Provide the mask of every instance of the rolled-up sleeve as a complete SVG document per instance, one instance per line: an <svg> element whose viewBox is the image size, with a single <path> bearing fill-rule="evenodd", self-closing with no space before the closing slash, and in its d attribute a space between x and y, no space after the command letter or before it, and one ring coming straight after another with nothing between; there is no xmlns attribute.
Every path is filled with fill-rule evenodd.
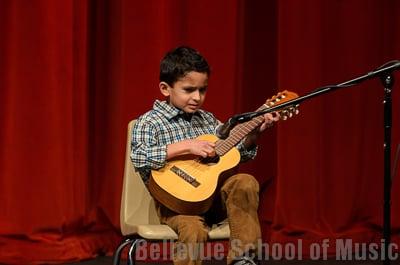
<svg viewBox="0 0 400 265"><path fill-rule="evenodd" d="M240 163L241 162L245 162L249 160L253 159L256 157L258 149L258 146L255 146L249 150L247 150L244 146L243 141L244 143L244 139L235 147L239 150L241 157Z"/></svg>
<svg viewBox="0 0 400 265"><path fill-rule="evenodd" d="M156 135L157 131L151 123L147 122L143 122L138 121L133 128L131 146L131 152L130 157L133 164L136 168L141 169L157 169L161 168L165 165L166 161L166 145L159 145Z"/></svg>

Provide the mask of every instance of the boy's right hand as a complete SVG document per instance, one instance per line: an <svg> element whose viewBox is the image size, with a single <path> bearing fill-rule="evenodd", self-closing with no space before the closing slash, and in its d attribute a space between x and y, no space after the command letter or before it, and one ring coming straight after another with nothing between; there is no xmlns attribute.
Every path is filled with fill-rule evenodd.
<svg viewBox="0 0 400 265"><path fill-rule="evenodd" d="M215 150L215 143L202 140L192 139L184 140L185 142L186 140L189 147L189 150L190 154L196 155L200 156L204 158L208 157L212 157L216 155Z"/></svg>
<svg viewBox="0 0 400 265"><path fill-rule="evenodd" d="M187 139L182 141L167 145L167 155L166 160L173 158L177 156L191 154L200 156L204 158L208 157L212 157L216 155L215 150L215 143L202 140L192 139Z"/></svg>

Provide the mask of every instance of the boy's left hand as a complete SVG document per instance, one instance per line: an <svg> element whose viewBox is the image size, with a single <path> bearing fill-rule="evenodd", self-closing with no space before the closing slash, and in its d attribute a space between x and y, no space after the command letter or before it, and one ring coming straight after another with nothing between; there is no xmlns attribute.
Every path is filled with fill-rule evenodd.
<svg viewBox="0 0 400 265"><path fill-rule="evenodd" d="M244 142L244 144L246 148L247 149L251 148L251 146L255 145L258 138L261 132L265 131L268 128L272 127L274 122L278 121L280 118L280 116L278 112L273 112L275 113L268 113L263 116L264 118L264 122L257 128L247 136Z"/></svg>
<svg viewBox="0 0 400 265"><path fill-rule="evenodd" d="M277 112L273 112L275 113L270 113L264 114L264 121L261 125L258 130L258 132L262 132L268 128L273 126L273 123L279 121L280 117L279 113Z"/></svg>

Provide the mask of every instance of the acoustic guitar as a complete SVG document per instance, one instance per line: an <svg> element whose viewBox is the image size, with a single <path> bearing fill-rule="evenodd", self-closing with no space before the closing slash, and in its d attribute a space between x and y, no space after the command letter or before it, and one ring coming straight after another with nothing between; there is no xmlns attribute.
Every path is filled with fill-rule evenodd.
<svg viewBox="0 0 400 265"><path fill-rule="evenodd" d="M201 135L197 139L216 143L216 157L201 158L193 156L180 156L175 159L171 160L162 168L158 170L152 170L148 188L153 197L171 210L180 214L192 215L196 215L204 213L210 208L219 183L223 182L227 177L231 176L233 171L239 163L240 159L240 154L235 146L244 138L257 127L261 125L264 120L263 116L258 116L247 122L238 125L232 130L227 138L223 140L214 135ZM258 110L273 107L298 97L296 93L288 91L284 91L267 100ZM285 120L298 113L298 105L283 108L278 111L282 119Z"/></svg>

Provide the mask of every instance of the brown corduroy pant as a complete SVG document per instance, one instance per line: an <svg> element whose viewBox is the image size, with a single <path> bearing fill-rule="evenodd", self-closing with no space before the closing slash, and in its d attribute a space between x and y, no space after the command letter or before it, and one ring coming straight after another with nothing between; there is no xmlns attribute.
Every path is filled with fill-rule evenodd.
<svg viewBox="0 0 400 265"><path fill-rule="evenodd" d="M174 252L173 259L175 265L184 265L201 264L201 256L194 253L199 253L200 245L205 243L207 240L209 228L205 222L215 222L227 216L231 232L230 237L230 246L227 258L227 264L231 264L233 260L248 252L255 252L257 247L257 243L261 238L261 231L257 213L259 200L259 185L256 179L252 176L248 174L235 174L227 179L222 185L219 192L220 196L216 196L214 204L211 210L203 216L180 215L169 210L160 204L156 205L161 222L168 225L178 233L178 240L174 246ZM182 249L178 246L184 246Z"/></svg>

